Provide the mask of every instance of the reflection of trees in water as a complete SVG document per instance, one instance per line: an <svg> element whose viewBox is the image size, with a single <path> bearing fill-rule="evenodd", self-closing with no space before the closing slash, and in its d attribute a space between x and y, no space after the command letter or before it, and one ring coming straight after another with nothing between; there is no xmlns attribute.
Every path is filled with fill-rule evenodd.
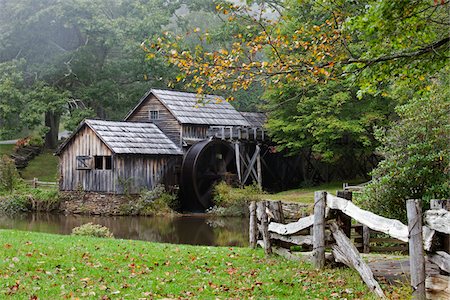
<svg viewBox="0 0 450 300"><path fill-rule="evenodd" d="M159 242L202 245L216 245L227 246L236 245L243 246L247 245L248 227L248 220L241 218L208 218L201 216L162 216L148 217L126 216L113 216L107 217L103 216L69 215L42 213L35 213L10 217L6 216L0 216L0 228L16 229L23 230L65 234L70 234L73 228L89 222L102 225L108 227L113 233L116 238L133 239Z"/></svg>

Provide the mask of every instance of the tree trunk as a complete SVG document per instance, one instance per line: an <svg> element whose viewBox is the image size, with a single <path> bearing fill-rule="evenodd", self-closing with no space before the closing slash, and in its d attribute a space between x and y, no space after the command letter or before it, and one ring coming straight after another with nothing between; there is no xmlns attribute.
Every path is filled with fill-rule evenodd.
<svg viewBox="0 0 450 300"><path fill-rule="evenodd" d="M45 126L49 128L49 131L46 133L45 138L45 148L49 149L53 149L57 148L59 127L61 115L60 113L51 111L47 111L45 114Z"/></svg>

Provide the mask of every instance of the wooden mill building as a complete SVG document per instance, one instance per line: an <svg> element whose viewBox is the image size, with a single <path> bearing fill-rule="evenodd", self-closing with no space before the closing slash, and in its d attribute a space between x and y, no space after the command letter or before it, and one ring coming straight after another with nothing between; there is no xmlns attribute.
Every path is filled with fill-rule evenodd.
<svg viewBox="0 0 450 300"><path fill-rule="evenodd" d="M117 122L98 120L85 120L78 128L58 149L56 153L60 158L60 189L64 191L78 190L119 194L129 193L133 194L138 193L143 189L152 189L156 184L179 185L192 197L206 199L210 196L212 185L221 179L232 174L243 184L250 180L261 182L260 168L256 168L260 155L260 147L256 144L264 140L264 115L256 113L241 113L221 97L212 95L201 96L191 93L153 89L148 92L128 114L122 122ZM205 199L203 207L207 208L208 203ZM247 142L244 146L240 146L243 140Z"/></svg>
<svg viewBox="0 0 450 300"><path fill-rule="evenodd" d="M175 177L175 166L180 164L182 156L182 150L170 140L155 124L149 123L127 122L117 122L97 120L85 120L72 135L58 148L56 153L60 158L60 190L66 191L77 190L112 193L139 193L143 188L151 189L158 183L174 184L178 181Z"/></svg>

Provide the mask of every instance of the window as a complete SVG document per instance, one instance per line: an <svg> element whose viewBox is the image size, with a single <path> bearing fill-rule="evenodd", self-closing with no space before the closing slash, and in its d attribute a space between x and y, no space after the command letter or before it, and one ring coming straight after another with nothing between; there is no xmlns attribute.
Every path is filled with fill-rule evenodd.
<svg viewBox="0 0 450 300"><path fill-rule="evenodd" d="M105 169L107 170L111 170L112 168L112 157L110 156L106 156L104 157L105 159Z"/></svg>
<svg viewBox="0 0 450 300"><path fill-rule="evenodd" d="M103 169L103 156L95 156L95 169Z"/></svg>
<svg viewBox="0 0 450 300"><path fill-rule="evenodd" d="M149 116L150 120L158 120L159 118L159 111L157 110L150 110L149 112Z"/></svg>
<svg viewBox="0 0 450 300"><path fill-rule="evenodd" d="M112 156L96 156L95 155L94 160L95 169L100 170L111 170L112 168Z"/></svg>
<svg viewBox="0 0 450 300"><path fill-rule="evenodd" d="M92 157L88 156L76 156L76 169L79 170L88 170L92 169Z"/></svg>

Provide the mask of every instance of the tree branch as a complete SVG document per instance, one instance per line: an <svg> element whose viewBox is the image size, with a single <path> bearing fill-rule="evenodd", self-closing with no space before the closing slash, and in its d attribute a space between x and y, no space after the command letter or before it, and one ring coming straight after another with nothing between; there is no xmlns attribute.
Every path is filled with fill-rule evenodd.
<svg viewBox="0 0 450 300"><path fill-rule="evenodd" d="M438 41L424 47L416 51L410 52L405 52L393 54L391 55L381 56L377 58L371 59L351 58L347 60L342 61L341 63L346 64L358 63L362 63L370 65L375 63L388 61L397 59L402 58L406 58L418 56L431 52L444 45L450 43L450 35Z"/></svg>

